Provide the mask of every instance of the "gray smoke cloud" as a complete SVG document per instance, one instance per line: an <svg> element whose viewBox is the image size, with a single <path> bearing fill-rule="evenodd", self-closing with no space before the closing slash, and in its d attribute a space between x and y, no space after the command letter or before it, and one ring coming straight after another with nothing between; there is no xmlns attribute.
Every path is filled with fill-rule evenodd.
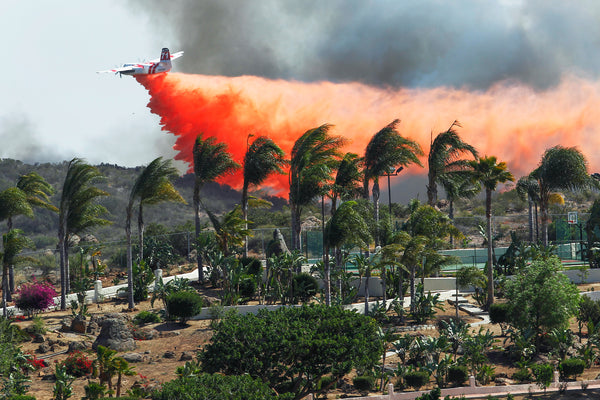
<svg viewBox="0 0 600 400"><path fill-rule="evenodd" d="M600 68L600 3L594 0L571 2L556 0L501 0L491 1L469 0L446 1L436 0L389 1L361 0L305 0L299 1L265 0L258 1L236 0L219 1L207 0L131 0L130 5L138 12L145 12L164 37L172 37L186 54L177 64L177 70L191 73L218 74L230 76L249 75L306 81L360 82L382 86L426 87L445 86L485 89L500 81L517 81L542 89L555 85L566 72L596 78Z"/></svg>
<svg viewBox="0 0 600 400"><path fill-rule="evenodd" d="M3 144L0 150L0 158L10 158L20 160L27 163L44 162L56 162L64 160L66 157L52 149L39 144L39 140L35 125L27 115L16 113L8 116L0 117L0 140Z"/></svg>

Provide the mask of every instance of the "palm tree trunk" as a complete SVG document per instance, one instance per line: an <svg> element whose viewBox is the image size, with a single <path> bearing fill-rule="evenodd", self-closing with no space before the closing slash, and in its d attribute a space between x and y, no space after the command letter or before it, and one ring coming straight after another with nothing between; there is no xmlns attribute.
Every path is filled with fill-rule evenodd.
<svg viewBox="0 0 600 400"><path fill-rule="evenodd" d="M380 190L379 185L378 178L375 178L374 180L372 192L373 196L374 212L374 217L376 226L375 245L379 246L381 242L379 224L379 204Z"/></svg>
<svg viewBox="0 0 600 400"><path fill-rule="evenodd" d="M62 232L59 236L59 242L60 268L61 292L61 310L66 310L66 297L67 289L66 280L66 276L65 247L65 236Z"/></svg>
<svg viewBox="0 0 600 400"><path fill-rule="evenodd" d="M3 313L3 317L6 318L8 317L7 309L7 305L8 297L7 299L8 287L8 273L6 265L3 265L2 278L2 295Z"/></svg>
<svg viewBox="0 0 600 400"><path fill-rule="evenodd" d="M410 309L411 313L415 311L415 275L416 265L411 265L410 272L410 294L411 298Z"/></svg>
<svg viewBox="0 0 600 400"><path fill-rule="evenodd" d="M138 212L138 233L139 253L138 258L139 256L139 262L140 262L145 259L144 258L144 229L145 229L143 217L143 204L141 200L140 201Z"/></svg>
<svg viewBox="0 0 600 400"><path fill-rule="evenodd" d="M535 219L536 242L539 242L539 225L538 220L539 222L538 211L538 207L537 203L534 203Z"/></svg>
<svg viewBox="0 0 600 400"><path fill-rule="evenodd" d="M245 221L245 229L248 230L248 225L247 221L248 217L248 182L244 181L242 192L241 204L242 212L242 217ZM248 237L247 234L244 238L244 249L243 253L244 257L248 257Z"/></svg>
<svg viewBox="0 0 600 400"><path fill-rule="evenodd" d="M8 275L8 284L7 301L12 301L12 295L15 291L14 267L14 266L15 265L11 265L7 268L9 268Z"/></svg>
<svg viewBox="0 0 600 400"><path fill-rule="evenodd" d="M486 189L486 219L487 223L486 230L487 239L488 243L487 250L488 262L487 269L488 285L487 289L488 293L487 306L489 311L490 306L494 303L494 291L493 268L493 244L491 220L491 208L492 192L490 189Z"/></svg>
<svg viewBox="0 0 600 400"><path fill-rule="evenodd" d="M133 269L132 250L131 227L131 216L132 212L130 208L128 208L127 213L125 231L126 229L127 251L127 273L128 295L128 308L131 310L135 308L134 296L133 289Z"/></svg>
<svg viewBox="0 0 600 400"><path fill-rule="evenodd" d="M301 215L301 208L295 204L291 204L292 234L292 245L294 250L301 250L301 221L300 223Z"/></svg>
<svg viewBox="0 0 600 400"><path fill-rule="evenodd" d="M529 243L533 242L533 230L534 226L533 213L533 201L532 201L530 196L528 196L528 213Z"/></svg>
<svg viewBox="0 0 600 400"><path fill-rule="evenodd" d="M195 221L195 238L197 245L196 254L198 273L198 281L201 286L204 282L205 278L204 275L202 255L202 251L199 247L199 239L201 230L200 217L200 199L199 194L200 188L198 182L195 183L193 197L193 202Z"/></svg>
<svg viewBox="0 0 600 400"><path fill-rule="evenodd" d="M331 306L331 274L330 267L329 250L329 246L324 247L324 261L325 283L325 302L327 306Z"/></svg>
<svg viewBox="0 0 600 400"><path fill-rule="evenodd" d="M382 300L385 307L387 308L387 290L386 277L387 267L382 265L381 269L382 289L383 293L382 294Z"/></svg>
<svg viewBox="0 0 600 400"><path fill-rule="evenodd" d="M542 244L547 247L549 242L548 237L548 221L549 223L548 209L547 202L543 200L540 203L541 218L542 226Z"/></svg>
<svg viewBox="0 0 600 400"><path fill-rule="evenodd" d="M452 199L449 199L449 217L452 222L453 225L454 223L454 209L453 205L454 203ZM453 234L450 234L450 242L451 248L454 248L454 238Z"/></svg>
<svg viewBox="0 0 600 400"><path fill-rule="evenodd" d="M364 290L365 294L364 296L365 298L364 315L369 315L369 282L371 274L371 267L369 266L368 265L365 274L365 288Z"/></svg>
<svg viewBox="0 0 600 400"><path fill-rule="evenodd" d="M433 207L437 201L437 185L435 181L435 176L429 172L428 177L428 184L426 185L427 191L428 201L428 205L432 206Z"/></svg>

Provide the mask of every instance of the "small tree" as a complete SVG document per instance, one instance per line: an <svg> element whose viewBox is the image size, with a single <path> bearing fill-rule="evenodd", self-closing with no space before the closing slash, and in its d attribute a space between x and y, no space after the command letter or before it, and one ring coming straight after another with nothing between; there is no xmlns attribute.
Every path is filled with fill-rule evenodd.
<svg viewBox="0 0 600 400"><path fill-rule="evenodd" d="M200 313L202 306L202 298L198 293L189 291L185 291L181 292L175 292L168 296L166 300L168 316L178 317L181 324L185 324L188 319Z"/></svg>
<svg viewBox="0 0 600 400"><path fill-rule="evenodd" d="M579 305L579 293L577 287L569 281L568 277L560 272L562 265L560 260L555 255L547 258L533 261L531 265L519 271L515 278L506 282L505 287L506 298L509 305L509 323L516 328L523 331L530 329L534 332L536 338L540 338L543 332L548 332L555 328L567 328L569 319L577 313ZM535 346L539 348L539 339Z"/></svg>

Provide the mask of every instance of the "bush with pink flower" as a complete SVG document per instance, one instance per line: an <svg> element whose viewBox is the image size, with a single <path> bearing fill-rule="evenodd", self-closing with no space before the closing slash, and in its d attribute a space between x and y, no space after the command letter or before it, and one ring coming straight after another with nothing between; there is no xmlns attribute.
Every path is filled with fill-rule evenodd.
<svg viewBox="0 0 600 400"><path fill-rule="evenodd" d="M46 282L39 282L34 278L33 282L23 284L17 289L16 294L15 304L20 310L24 311L27 315L31 316L36 313L44 311L54 305L54 297L57 296L57 292L52 285Z"/></svg>

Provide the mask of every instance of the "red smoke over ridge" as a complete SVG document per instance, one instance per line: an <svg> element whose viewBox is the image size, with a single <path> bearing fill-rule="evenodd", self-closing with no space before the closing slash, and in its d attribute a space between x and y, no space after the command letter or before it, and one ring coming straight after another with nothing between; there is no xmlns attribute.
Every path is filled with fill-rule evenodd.
<svg viewBox="0 0 600 400"><path fill-rule="evenodd" d="M517 178L528 173L537 165L545 149L558 144L580 147L588 159L592 172L600 166L600 159L593 150L600 145L600 124L600 83L568 76L556 88L537 93L528 87L514 84L498 85L484 92L446 88L422 89L382 89L355 83L336 84L328 82L308 83L266 79L252 76L230 77L170 73L136 78L150 94L149 109L160 117L161 128L177 136L174 149L178 151L176 158L192 165L192 147L196 137L200 132L226 143L235 160L242 162L245 153L249 134L270 136L288 155L295 141L306 130L328 123L335 125L331 133L349 138L349 143L344 150L362 155L371 136L397 117L402 121L398 128L401 134L418 142L428 152L431 131L434 135L447 129L454 120L459 120L464 127L458 131L462 138L477 148L481 155L496 155L500 161L505 161ZM265 184L275 193L287 197L287 176L273 176ZM236 188L242 187L241 172L220 180ZM409 173L425 173L427 169L411 168Z"/></svg>

